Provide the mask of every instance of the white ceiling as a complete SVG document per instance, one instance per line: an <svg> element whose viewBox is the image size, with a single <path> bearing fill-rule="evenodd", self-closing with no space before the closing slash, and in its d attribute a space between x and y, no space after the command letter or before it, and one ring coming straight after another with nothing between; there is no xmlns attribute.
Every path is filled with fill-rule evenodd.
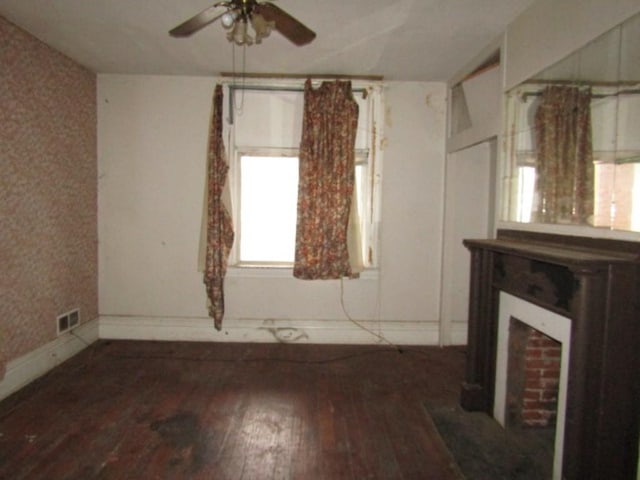
<svg viewBox="0 0 640 480"><path fill-rule="evenodd" d="M277 5L316 32L318 37L308 46L297 47L275 32L260 45L246 49L246 71L261 73L307 74L381 75L390 80L446 81L501 33L509 22L534 1L528 0L277 0ZM168 36L168 30L213 4L216 0L0 0L0 15L97 73L169 74L182 75L213 75L233 69L232 49L219 22L212 24L189 38L178 39ZM236 49L236 71L241 69L242 49Z"/></svg>

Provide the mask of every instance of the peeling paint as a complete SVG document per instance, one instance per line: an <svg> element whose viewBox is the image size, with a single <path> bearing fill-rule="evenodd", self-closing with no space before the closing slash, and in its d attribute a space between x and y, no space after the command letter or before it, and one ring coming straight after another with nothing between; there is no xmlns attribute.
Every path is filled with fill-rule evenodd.
<svg viewBox="0 0 640 480"><path fill-rule="evenodd" d="M426 106L432 108L433 106L431 102L431 100L432 94L430 93L428 94L427 94L425 98L425 102Z"/></svg>
<svg viewBox="0 0 640 480"><path fill-rule="evenodd" d="M439 115L443 115L444 114L443 103L439 103L437 100L434 103L433 97L433 93L428 93L425 98L425 104L427 108L432 109L435 113ZM445 106L447 102L444 102Z"/></svg>
<svg viewBox="0 0 640 480"><path fill-rule="evenodd" d="M385 126L390 127L392 127L393 123L392 118L392 112L391 108L388 104L385 108L385 116L384 114L385 122Z"/></svg>

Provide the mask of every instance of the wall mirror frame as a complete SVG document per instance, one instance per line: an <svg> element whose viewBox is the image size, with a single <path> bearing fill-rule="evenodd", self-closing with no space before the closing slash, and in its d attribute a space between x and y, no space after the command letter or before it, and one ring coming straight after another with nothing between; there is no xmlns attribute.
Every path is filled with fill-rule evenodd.
<svg viewBox="0 0 640 480"><path fill-rule="evenodd" d="M503 164L500 181L501 200L498 221L535 225L546 224L579 226L602 231L640 232L640 14L636 14L554 65L506 92Z"/></svg>

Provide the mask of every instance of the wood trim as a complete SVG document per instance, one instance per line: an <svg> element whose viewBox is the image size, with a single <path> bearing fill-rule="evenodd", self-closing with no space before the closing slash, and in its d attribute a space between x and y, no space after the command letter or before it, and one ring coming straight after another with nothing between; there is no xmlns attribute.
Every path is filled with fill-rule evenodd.
<svg viewBox="0 0 640 480"><path fill-rule="evenodd" d="M222 331L218 331L213 328L213 320L207 317L168 317L113 315L101 315L99 325L99 338L119 340L228 342L283 343L316 344L386 344L377 337L348 320L338 320L324 319L316 320L294 319L241 319L226 317ZM439 345L439 325L438 321L386 321L358 321L361 325L381 335L394 345Z"/></svg>
<svg viewBox="0 0 640 480"><path fill-rule="evenodd" d="M84 322L70 332L63 333L50 342L26 354L7 362L5 377L0 381L0 400L9 396L31 382L44 375L58 365L78 353L98 339L98 318L90 321Z"/></svg>

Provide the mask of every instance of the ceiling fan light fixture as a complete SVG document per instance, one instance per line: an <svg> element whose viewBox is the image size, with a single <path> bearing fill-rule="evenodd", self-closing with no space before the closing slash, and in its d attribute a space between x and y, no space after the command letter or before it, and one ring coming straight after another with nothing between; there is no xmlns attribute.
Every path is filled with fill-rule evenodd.
<svg viewBox="0 0 640 480"><path fill-rule="evenodd" d="M169 31L170 36L181 38L188 37L215 21L219 20L227 31L227 40L242 47L261 43L263 38L267 38L274 29L295 45L300 46L306 45L315 39L316 33L276 5L272 1L252 0L219 0L218 2L178 25ZM247 27L250 22L254 33L249 33Z"/></svg>
<svg viewBox="0 0 640 480"><path fill-rule="evenodd" d="M253 38L249 35L247 22L245 18L240 18L235 21L234 25L232 30L227 33L227 39L232 42L239 46L249 46L253 44Z"/></svg>

